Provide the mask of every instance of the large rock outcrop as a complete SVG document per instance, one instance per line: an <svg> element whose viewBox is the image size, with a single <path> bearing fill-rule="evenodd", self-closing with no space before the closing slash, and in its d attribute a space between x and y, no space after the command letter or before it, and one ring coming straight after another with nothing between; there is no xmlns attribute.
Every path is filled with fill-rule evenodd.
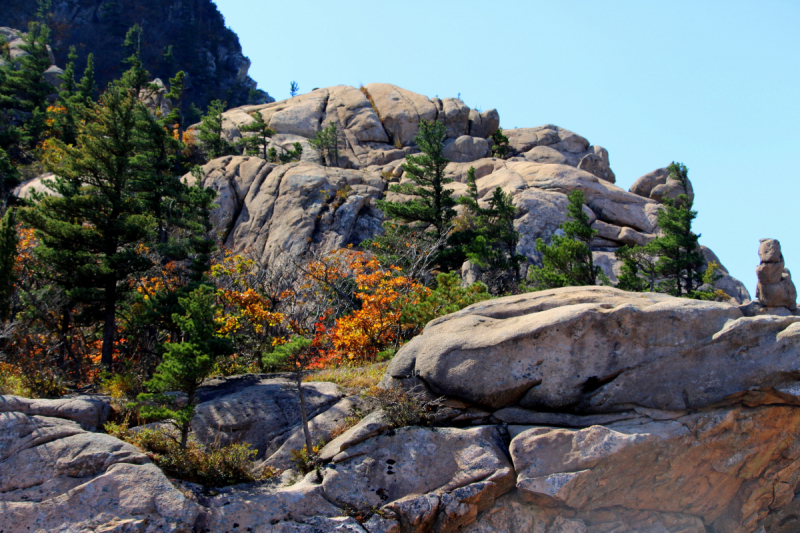
<svg viewBox="0 0 800 533"><path fill-rule="evenodd" d="M48 416L28 415L18 411L0 412L0 530L10 533L37 531L172 531L191 532L201 511L200 506L185 497L147 457L132 446L108 435L84 431L77 422ZM69 414L70 409L54 410L56 416ZM13 403L6 397L5 404Z"/></svg>
<svg viewBox="0 0 800 533"><path fill-rule="evenodd" d="M599 262L613 281L620 266L612 252L621 245L644 245L658 235L657 216L662 200L690 191L678 190L663 168L640 179L629 192L616 186L607 150L572 132L554 125L506 130L510 151L507 160L489 157L492 133L500 126L496 109L478 113L454 98L429 98L389 84L374 83L361 88L338 86L319 89L284 101L232 109L223 114L225 135L231 142L242 137L241 127L254 121L251 115L258 112L276 133L268 146L287 150L296 141L304 147L301 163L278 167L251 158L229 157L212 161L204 167L204 183L221 193L214 216L215 230L229 248L251 250L266 261L282 253L299 254L311 249L327 251L348 244L357 244L381 231L382 213L376 208L375 199L398 199L386 190L392 182L406 182L402 166L406 156L419 152L413 141L421 120L440 120L446 125L445 155L452 160L445 172L454 182L448 186L456 197L466 194L467 171L474 166L479 196L485 199L498 186L511 194L518 213L515 226L521 237L517 251L534 264L541 260L534 247L538 237L548 242L566 217L567 193L583 190L598 236L591 244L598 254L606 254ZM308 141L332 121L338 127L340 152L339 169L320 166L322 159ZM714 285L741 304L751 298L743 284L729 276ZM278 190L277 185L284 175L305 184L298 188ZM342 190L345 182L351 187L344 202L333 197Z"/></svg>
<svg viewBox="0 0 800 533"><path fill-rule="evenodd" d="M313 248L330 251L360 242L377 234L381 229L382 214L373 201L382 196L386 184L377 173L325 167L309 162L301 162L277 166L255 157L227 157L212 161L203 168L205 174L204 185L218 191L217 206L211 218L217 238L235 251L247 250L263 261L268 262L283 254L296 257ZM185 179L193 181L190 173Z"/></svg>
<svg viewBox="0 0 800 533"><path fill-rule="evenodd" d="M402 348L387 370L382 387L409 386L432 391L435 427L392 428L388 415L378 409L322 449L322 468L302 478L288 470L277 480L208 491L192 484L174 485L136 449L107 435L85 431L75 420L97 423L102 399L82 398L59 403L3 397L4 412L0 413L0 529L8 533L35 531L218 531L400 533L494 533L499 531L546 533L787 533L798 531L800 503L800 317L768 315L745 317L736 305L630 293L604 287L559 289L483 302L429 323L423 334ZM297 401L290 383L280 376L250 375L211 381L200 390L194 431L205 442L248 442L259 450L260 463L289 469L288 451L304 444L297 427ZM357 397L345 398L332 383L306 383L314 439L328 440L353 406L365 407Z"/></svg>
<svg viewBox="0 0 800 533"><path fill-rule="evenodd" d="M566 217L567 195L576 189L585 192L587 212L598 234L591 244L605 273L613 282L621 265L612 252L622 245L644 245L658 235L657 218L662 199L676 197L675 185L663 168L640 179L630 192L615 186L607 150L568 130L554 125L506 130L511 154L507 159L488 157L492 142L490 137L500 124L496 109L478 113L454 98L429 98L389 84L370 84L361 88L338 86L320 89L279 102L239 107L223 112L223 127L227 140L234 141L242 137L241 127L254 121L251 115L257 112L276 133L268 142L268 148L290 149L295 142L303 146L302 161L279 166L256 157L228 156L211 161L201 168L202 183L218 191L217 206L212 215L215 236L233 251L246 251L264 262L292 258L309 251L329 252L349 244L355 245L380 233L383 216L375 201L381 199L399 199L387 190L392 183L407 181L403 169L406 156L419 152L413 141L421 120L441 120L446 126L445 152L451 160L445 170L454 198L467 194L467 172L474 167L479 197L485 200L498 186L511 195L518 214L514 224L520 236L517 252L534 264L541 260L534 244L539 237L548 243ZM326 167L310 140L332 121L339 132L339 167ZM740 304L751 299L746 287L723 269L725 276L714 285ZM24 197L43 189L46 175L19 186L14 193ZM187 173L185 179L193 183L196 177Z"/></svg>
<svg viewBox="0 0 800 533"><path fill-rule="evenodd" d="M522 499L545 507L555 505L577 510L591 524L599 509L623 508L633 515L638 511L684 515L691 524L680 524L692 531L723 531L728 532L753 531L770 510L791 503L800 477L800 450L788 445L800 428L800 411L797 407L766 406L757 408L727 407L710 412L661 414L661 419L644 416L607 425L576 429L539 427L526 430L511 441L510 449L517 475L517 488Z"/></svg>
<svg viewBox="0 0 800 533"><path fill-rule="evenodd" d="M424 332L401 349L390 365L386 375L401 379L415 377L423 379L435 392L495 409L517 406L536 410L580 413L604 413L622 411L628 403L666 410L702 407L717 402L734 393L756 386L780 387L794 382L800 317L745 317L740 309L727 303L704 302L650 293L637 294L604 287L558 289L486 301L429 323ZM498 366L505 371L498 377Z"/></svg>

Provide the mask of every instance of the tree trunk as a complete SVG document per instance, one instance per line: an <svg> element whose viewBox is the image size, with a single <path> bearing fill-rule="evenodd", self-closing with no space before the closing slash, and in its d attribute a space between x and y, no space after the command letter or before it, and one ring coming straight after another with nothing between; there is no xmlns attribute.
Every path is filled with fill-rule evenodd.
<svg viewBox="0 0 800 533"><path fill-rule="evenodd" d="M188 443L188 435L190 430L193 411L193 407L195 400L195 390L190 390L187 395L187 408L191 409L190 414L182 423L180 428L181 432L180 449L185 450Z"/></svg>
<svg viewBox="0 0 800 533"><path fill-rule="evenodd" d="M116 329L116 301L117 297L116 290L116 280L113 279L107 283L105 289L105 312L103 332L103 338L101 362L104 367L110 370L113 362L113 352Z"/></svg>
<svg viewBox="0 0 800 533"><path fill-rule="evenodd" d="M56 363L59 369L63 370L66 364L68 345L69 341L68 338L68 334L70 327L70 322L69 307L66 303L61 310L60 333L60 344L58 352L58 357Z"/></svg>
<svg viewBox="0 0 800 533"><path fill-rule="evenodd" d="M300 405L301 415L305 440L306 442L306 450L309 458L313 452L312 442L308 423L308 419L305 401L302 386L302 372L296 370L296 381Z"/></svg>

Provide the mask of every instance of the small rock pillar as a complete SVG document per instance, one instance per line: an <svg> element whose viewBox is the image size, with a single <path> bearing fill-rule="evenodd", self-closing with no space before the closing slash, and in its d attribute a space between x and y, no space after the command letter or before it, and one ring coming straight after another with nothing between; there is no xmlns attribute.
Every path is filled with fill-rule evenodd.
<svg viewBox="0 0 800 533"><path fill-rule="evenodd" d="M760 304L765 307L785 307L793 311L796 307L797 294L795 286L791 279L791 273L785 266L779 241L774 239L761 239L759 248L760 264L756 269L758 280L756 295Z"/></svg>

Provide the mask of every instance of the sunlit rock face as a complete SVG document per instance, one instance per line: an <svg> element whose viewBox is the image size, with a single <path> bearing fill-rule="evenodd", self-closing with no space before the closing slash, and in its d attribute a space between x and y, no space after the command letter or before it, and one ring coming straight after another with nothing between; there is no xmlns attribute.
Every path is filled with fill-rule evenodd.
<svg viewBox="0 0 800 533"><path fill-rule="evenodd" d="M48 531L107 531L124 524L126 531L251 531L457 532L531 531L536 532L796 532L796 493L800 477L800 316L767 314L744 316L747 306L627 292L607 287L574 287L488 300L435 320L396 354L379 386L410 388L419 401L429 401L429 427L394 427L391 416L359 395L348 396L332 382L305 384L312 439L328 443L319 453L321 467L304 477L295 471L291 452L304 444L296 392L286 377L254 374L208 381L199 391L192 429L202 444L246 443L257 449L254 469L269 466L284 472L270 481L207 491L196 485L172 481L136 448L99 431L112 409L106 398L90 395L56 401L0 397L0 529L7 532ZM345 432L338 429L356 409L368 415Z"/></svg>

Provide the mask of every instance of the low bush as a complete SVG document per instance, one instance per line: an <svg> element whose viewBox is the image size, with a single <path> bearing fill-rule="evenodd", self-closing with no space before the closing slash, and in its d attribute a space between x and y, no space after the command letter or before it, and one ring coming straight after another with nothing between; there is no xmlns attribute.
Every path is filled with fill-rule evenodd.
<svg viewBox="0 0 800 533"><path fill-rule="evenodd" d="M176 478L210 487L220 487L269 479L277 475L278 471L270 466L257 470L253 461L257 451L252 449L249 445L236 443L225 446L206 448L190 437L186 449L181 449L179 440L175 432L164 429L144 429L137 431L131 431L126 424L107 423L105 427L107 433L132 444L143 451L158 466L170 475Z"/></svg>
<svg viewBox="0 0 800 533"><path fill-rule="evenodd" d="M292 450L290 453L291 458L294 463L296 470L303 475L307 474L315 469L319 463L318 457L321 450L324 446L324 441L320 440L317 445L313 446L310 454L306 446L301 447L300 449Z"/></svg>
<svg viewBox="0 0 800 533"><path fill-rule="evenodd" d="M374 398L379 404L392 428L397 428L409 426L429 426L435 406L420 394L408 391L398 387L386 389L379 388L376 386L369 389L365 394L368 397Z"/></svg>
<svg viewBox="0 0 800 533"><path fill-rule="evenodd" d="M25 397L32 397L32 392L25 384L24 378L18 368L6 363L0 363L0 395L11 395Z"/></svg>

